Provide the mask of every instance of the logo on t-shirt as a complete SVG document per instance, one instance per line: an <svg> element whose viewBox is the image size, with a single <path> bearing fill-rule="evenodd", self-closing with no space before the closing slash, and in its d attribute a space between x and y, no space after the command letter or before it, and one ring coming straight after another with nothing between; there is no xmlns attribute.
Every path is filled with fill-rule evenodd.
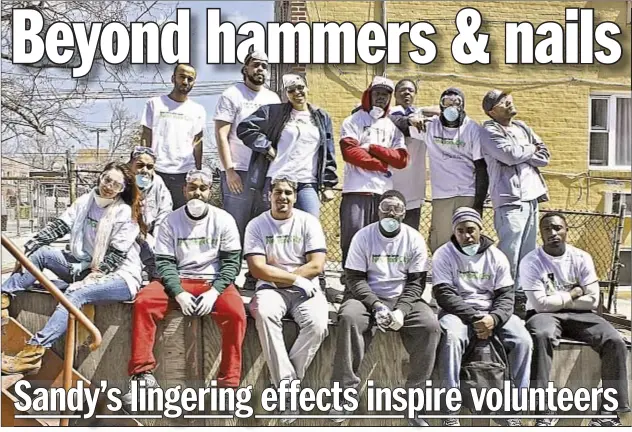
<svg viewBox="0 0 632 432"><path fill-rule="evenodd" d="M89 226L93 228L96 228L98 223L98 221L89 217L86 218L86 219Z"/></svg>
<svg viewBox="0 0 632 432"><path fill-rule="evenodd" d="M579 287L579 281L572 283L567 283L565 284L560 281L556 280L554 273L549 273L544 283L545 287L545 291L547 295L553 295L557 292L569 292L575 287Z"/></svg>
<svg viewBox="0 0 632 432"><path fill-rule="evenodd" d="M457 138L453 139L454 138L447 138L440 136L435 136L433 137L436 143L441 145L452 146L460 147L465 146L466 143L462 140Z"/></svg>
<svg viewBox="0 0 632 432"><path fill-rule="evenodd" d="M387 255L382 254L380 255L372 255L371 259L373 263L377 264L378 263L394 264L395 263L402 263L406 264L411 260L408 257L399 255L391 255L387 254Z"/></svg>
<svg viewBox="0 0 632 432"><path fill-rule="evenodd" d="M492 279L492 275L488 273L472 271L464 271L458 270L459 278L463 280L478 280L476 281L490 280Z"/></svg>
<svg viewBox="0 0 632 432"><path fill-rule="evenodd" d="M265 241L266 245L279 244L300 244L302 240L302 237L294 235L273 235L271 236L266 236Z"/></svg>
<svg viewBox="0 0 632 432"><path fill-rule="evenodd" d="M219 238L215 237L201 237L199 238L178 238L177 242L179 246L184 245L191 246L196 245L199 247L209 245L214 248L219 244Z"/></svg>

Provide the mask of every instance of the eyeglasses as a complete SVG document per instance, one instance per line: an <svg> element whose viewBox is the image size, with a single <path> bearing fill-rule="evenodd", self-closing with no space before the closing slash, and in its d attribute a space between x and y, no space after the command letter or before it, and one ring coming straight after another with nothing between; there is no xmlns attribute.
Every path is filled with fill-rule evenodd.
<svg viewBox="0 0 632 432"><path fill-rule="evenodd" d="M117 180L113 179L108 175L107 174L103 174L100 178L100 184L107 187L111 189L115 192L118 193L124 190L125 186L125 182L121 182Z"/></svg>
<svg viewBox="0 0 632 432"><path fill-rule="evenodd" d="M290 93L294 93L297 91L303 91L305 90L305 86L301 85L295 85L297 86L292 86L287 88L287 92Z"/></svg>
<svg viewBox="0 0 632 432"><path fill-rule="evenodd" d="M405 213L406 209L404 205L401 201L397 200L386 199L379 203L379 208L380 212L388 214L393 214L396 216L401 216Z"/></svg>
<svg viewBox="0 0 632 432"><path fill-rule="evenodd" d="M205 184L211 186L213 181L212 175L209 171L205 170L199 170L195 169L190 171L187 174L186 179L186 183L190 183L196 180L201 180Z"/></svg>
<svg viewBox="0 0 632 432"><path fill-rule="evenodd" d="M506 107L510 107L513 103L513 98L507 97L497 103L492 109L498 106Z"/></svg>
<svg viewBox="0 0 632 432"><path fill-rule="evenodd" d="M140 146L136 146L138 147L135 147L132 153L132 158L135 158L143 154L146 154L150 156L155 160L156 158L155 153L151 147Z"/></svg>
<svg viewBox="0 0 632 432"><path fill-rule="evenodd" d="M146 164L140 161L135 164L136 169L140 170L146 167L149 170L153 170L155 166L154 164Z"/></svg>

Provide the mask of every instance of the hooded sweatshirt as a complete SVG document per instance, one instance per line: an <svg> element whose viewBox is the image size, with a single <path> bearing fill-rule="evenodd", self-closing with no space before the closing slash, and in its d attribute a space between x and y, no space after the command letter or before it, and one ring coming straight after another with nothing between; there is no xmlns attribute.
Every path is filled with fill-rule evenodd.
<svg viewBox="0 0 632 432"><path fill-rule="evenodd" d="M458 316L466 324L470 324L487 314L491 315L494 319L496 327L502 326L509 319L513 312L514 301L513 282L508 261L505 255L493 245L491 238L481 235L479 251L472 257L465 254L453 235L451 241L442 246L434 253L432 262L433 276L433 293L438 304L442 309L441 314L452 314Z"/></svg>
<svg viewBox="0 0 632 432"><path fill-rule="evenodd" d="M343 193L369 193L380 194L392 188L392 174L389 168L404 169L408 164L408 153L406 149L403 135L388 117L389 106L384 109L384 114L376 120L369 115L372 107L370 99L371 86L363 93L361 108L345 119L342 124L340 145L343 158L345 162L344 175Z"/></svg>

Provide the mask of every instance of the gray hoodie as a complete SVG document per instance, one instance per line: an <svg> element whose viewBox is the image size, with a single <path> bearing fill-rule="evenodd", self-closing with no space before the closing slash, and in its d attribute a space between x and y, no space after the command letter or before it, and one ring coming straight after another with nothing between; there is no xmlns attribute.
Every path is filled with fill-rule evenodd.
<svg viewBox="0 0 632 432"><path fill-rule="evenodd" d="M542 141L524 122L515 120L512 122L524 130L529 139L530 145L521 145L513 136L509 135L499 123L493 120L487 120L483 125L485 132L481 137L481 143L483 155L486 161L489 175L490 192L493 208L514 204L520 204L526 192L521 183L521 178L532 175L537 176L546 190L546 184L538 168L548 165L550 157L550 153ZM546 192L538 198L538 202L548 201L548 194ZM544 147L536 152L536 143Z"/></svg>

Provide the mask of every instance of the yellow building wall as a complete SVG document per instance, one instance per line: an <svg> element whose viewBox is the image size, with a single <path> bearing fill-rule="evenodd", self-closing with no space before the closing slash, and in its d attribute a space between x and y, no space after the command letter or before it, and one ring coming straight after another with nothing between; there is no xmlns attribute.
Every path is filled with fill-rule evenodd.
<svg viewBox="0 0 632 432"><path fill-rule="evenodd" d="M482 98L490 88L511 89L518 111L518 118L527 122L542 138L551 150L552 160L544 173L550 190L551 201L542 205L542 209L586 210L604 212L604 190L630 190L630 171L618 172L589 170L589 95L595 91L630 92L630 77L631 27L626 22L626 2L575 2L545 1L520 2L508 1L469 2L453 1L400 2L388 1L386 5L387 22L426 21L435 25L436 34L430 37L437 45L438 55L431 64L420 66L410 60L406 52L415 47L402 35L402 65L387 65L386 75L395 81L405 77L417 80L419 89L415 105L436 105L442 91L452 85L461 88L466 96L466 110L469 116L479 121L488 119L481 109ZM615 65L505 65L505 21L530 21L535 27L546 21L556 21L565 24L565 7L595 8L595 23L614 20L623 31L618 38L623 48L623 58ZM381 65L360 65L308 65L306 71L312 102L328 111L334 121L334 131L337 136L342 121L359 102L362 93L375 74L382 74ZM451 56L451 43L457 32L454 20L459 10L468 6L474 6L483 16L482 32L491 34L487 49L491 54L491 63L487 65L460 65ZM345 1L314 2L307 1L308 22L353 22L358 29L365 21L381 21L381 2ZM625 233L626 243L630 247L630 224L628 219ZM338 153L339 173L342 177L343 162Z"/></svg>

